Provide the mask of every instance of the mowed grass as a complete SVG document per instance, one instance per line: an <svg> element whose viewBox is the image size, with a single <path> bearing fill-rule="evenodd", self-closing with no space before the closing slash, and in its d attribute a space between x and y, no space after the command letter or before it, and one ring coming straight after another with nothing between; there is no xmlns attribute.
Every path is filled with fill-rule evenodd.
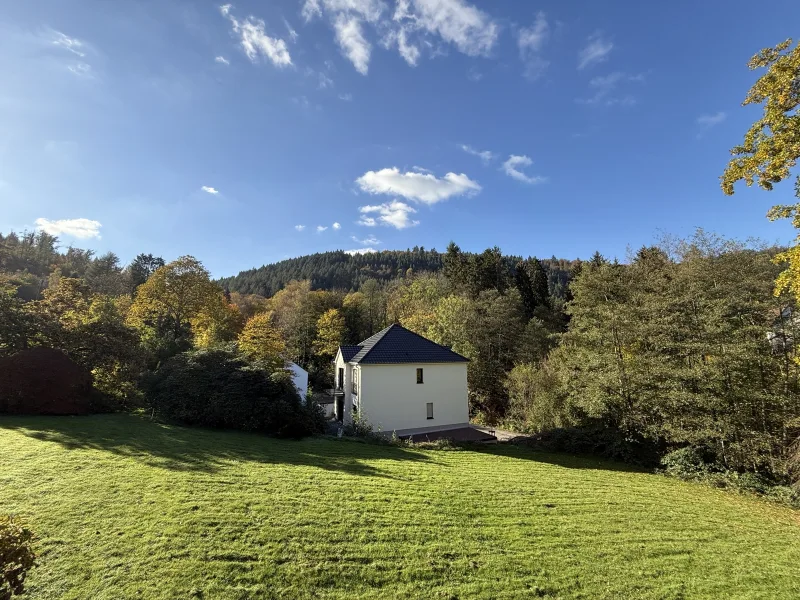
<svg viewBox="0 0 800 600"><path fill-rule="evenodd" d="M534 598L800 598L800 522L797 511L592 459L537 453L510 446L424 451L323 439L284 442L255 435L165 426L135 416L117 415L76 418L0 418L0 511L24 515L38 536L39 564L29 578L30 598L122 599L131 598Z"/></svg>

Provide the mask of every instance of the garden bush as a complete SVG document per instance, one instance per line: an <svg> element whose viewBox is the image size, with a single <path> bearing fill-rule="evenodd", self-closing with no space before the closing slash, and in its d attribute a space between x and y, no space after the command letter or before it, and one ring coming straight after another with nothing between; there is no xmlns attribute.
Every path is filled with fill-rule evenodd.
<svg viewBox="0 0 800 600"><path fill-rule="evenodd" d="M0 516L0 600L9 600L12 596L22 594L24 590L24 584L27 573L34 565L35 556L31 547L33 536L32 532L20 522L9 516Z"/></svg>
<svg viewBox="0 0 800 600"><path fill-rule="evenodd" d="M148 408L159 417L192 425L263 432L279 436L296 438L323 432L325 420L320 409L311 402L307 405L302 402L289 374L283 370L269 373L233 350L227 349L216 349L181 353L163 362L158 369L144 378L143 387Z"/></svg>

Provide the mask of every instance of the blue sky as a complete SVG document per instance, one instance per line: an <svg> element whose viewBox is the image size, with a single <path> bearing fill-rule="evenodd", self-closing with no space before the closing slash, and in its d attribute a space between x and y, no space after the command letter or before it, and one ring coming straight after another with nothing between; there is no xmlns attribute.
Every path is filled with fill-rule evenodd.
<svg viewBox="0 0 800 600"><path fill-rule="evenodd" d="M91 1L31 0L3 5L0 28L0 231L39 227L59 233L63 243L118 253L126 262L142 251L165 256L196 255L218 277L291 256L336 249L401 249L417 245L443 250L451 239L475 252L496 244L509 254L586 258L595 250L623 258L627 249L651 242L662 232L686 236L697 226L729 236L788 242L794 234L787 224L769 223L764 216L769 206L793 198L789 182L770 193L741 188L732 199L721 194L717 180L733 147L759 112L739 105L755 76L745 66L751 55L796 33L800 4L786 0L773 3L769 18L754 18L751 2L536 2L505 0L289 0L269 2Z"/></svg>

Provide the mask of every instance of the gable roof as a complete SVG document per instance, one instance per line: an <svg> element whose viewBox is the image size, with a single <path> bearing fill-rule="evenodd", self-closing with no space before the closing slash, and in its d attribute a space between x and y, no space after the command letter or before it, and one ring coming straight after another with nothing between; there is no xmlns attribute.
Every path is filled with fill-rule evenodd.
<svg viewBox="0 0 800 600"><path fill-rule="evenodd" d="M347 360L344 348L359 348L358 352L350 358L349 362L359 364L390 364L413 363L453 363L468 362L468 359L456 353L451 350L405 328L398 324L393 324L360 343L357 347L345 346L341 347L345 360Z"/></svg>
<svg viewBox="0 0 800 600"><path fill-rule="evenodd" d="M362 347L358 345L344 345L339 348L342 354L343 360L348 363L361 349Z"/></svg>

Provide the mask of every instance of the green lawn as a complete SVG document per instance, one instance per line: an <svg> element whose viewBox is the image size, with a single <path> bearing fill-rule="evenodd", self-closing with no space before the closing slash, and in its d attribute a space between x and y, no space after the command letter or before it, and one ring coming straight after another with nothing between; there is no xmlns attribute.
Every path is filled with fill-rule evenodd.
<svg viewBox="0 0 800 600"><path fill-rule="evenodd" d="M590 459L538 453L506 446L446 451L421 451L330 440L280 441L253 435L163 426L138 417L119 415L69 418L0 418L0 511L24 515L38 534L39 564L29 579L30 598L122 599L129 598L590 598L800 598L800 514L779 506Z"/></svg>

